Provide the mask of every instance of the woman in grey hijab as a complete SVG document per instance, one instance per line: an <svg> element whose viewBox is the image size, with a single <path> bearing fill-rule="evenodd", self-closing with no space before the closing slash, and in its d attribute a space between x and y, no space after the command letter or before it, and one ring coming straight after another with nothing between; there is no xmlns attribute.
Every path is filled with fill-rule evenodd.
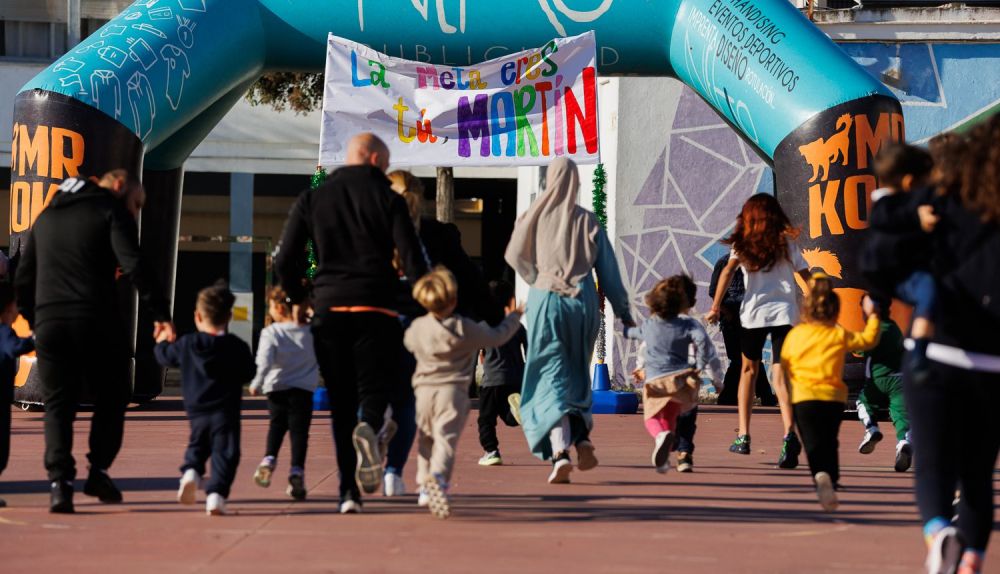
<svg viewBox="0 0 1000 574"><path fill-rule="evenodd" d="M595 269L600 287L618 317L627 325L631 325L627 292L622 284L617 261L608 238L593 213L577 205L580 178L576 166L570 159L558 158L548 168L546 190L517 221L504 258L531 287L527 305L528 348L520 407L523 428L532 452L541 459L554 461L549 483L568 483L572 465L569 449L575 445L579 470L591 470L598 464L588 432L592 429L590 366L600 322L599 298L593 275Z"/></svg>

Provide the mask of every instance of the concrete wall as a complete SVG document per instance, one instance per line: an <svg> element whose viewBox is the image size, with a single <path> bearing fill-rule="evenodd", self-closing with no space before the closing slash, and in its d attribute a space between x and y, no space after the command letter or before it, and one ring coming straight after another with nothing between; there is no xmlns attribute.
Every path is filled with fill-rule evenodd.
<svg viewBox="0 0 1000 574"><path fill-rule="evenodd" d="M658 279L680 272L691 273L700 287L696 312L705 313L710 305L707 288L714 262L727 251L717 241L728 235L743 201L753 193L772 191L773 173L692 91L669 79L622 79L620 91L620 136L618 143L614 202L617 208L615 246L634 305L644 315L648 314L642 297ZM1000 43L911 43L853 42L840 45L848 54L896 93L903 105L908 141L921 142L966 120L1000 102ZM614 380L622 385L635 364L636 343L625 341L616 332L612 365Z"/></svg>

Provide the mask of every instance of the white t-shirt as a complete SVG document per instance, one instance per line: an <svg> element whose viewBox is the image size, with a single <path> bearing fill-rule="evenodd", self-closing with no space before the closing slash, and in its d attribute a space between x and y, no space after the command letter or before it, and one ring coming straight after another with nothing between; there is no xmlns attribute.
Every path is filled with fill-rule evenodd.
<svg viewBox="0 0 1000 574"><path fill-rule="evenodd" d="M800 291L794 277L797 271L810 268L803 257L799 245L793 241L788 241L788 258L780 258L770 270L750 271L741 264L744 279L745 293L740 312L742 327L748 329L794 325L799 321L799 305ZM738 253L733 249L731 256L739 259Z"/></svg>

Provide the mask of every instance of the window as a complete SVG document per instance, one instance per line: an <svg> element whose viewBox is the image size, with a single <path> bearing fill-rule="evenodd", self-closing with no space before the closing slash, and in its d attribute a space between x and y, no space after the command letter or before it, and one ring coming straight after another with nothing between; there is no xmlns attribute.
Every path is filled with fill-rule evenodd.
<svg viewBox="0 0 1000 574"><path fill-rule="evenodd" d="M62 23L8 20L1 22L3 30L2 35L3 43L0 47L0 56L12 58L37 59L54 59L60 56L65 52L66 42L66 25Z"/></svg>

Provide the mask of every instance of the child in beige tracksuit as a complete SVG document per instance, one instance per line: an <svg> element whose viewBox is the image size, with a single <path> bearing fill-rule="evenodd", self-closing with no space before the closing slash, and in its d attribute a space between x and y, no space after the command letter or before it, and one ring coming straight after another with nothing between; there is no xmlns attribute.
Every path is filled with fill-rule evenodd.
<svg viewBox="0 0 1000 574"><path fill-rule="evenodd" d="M404 345L418 360L412 383L415 391L418 434L418 469L417 480L421 487L418 504L429 507L432 514L439 518L446 518L451 514L447 490L454 463L456 446L470 409L468 386L472 380L476 357L480 349L502 346L517 332L524 306L516 308L496 327L490 327L485 323L478 323L454 313L457 300L457 286L454 276L446 269L439 267L418 280L413 289L413 298L430 313L413 321L404 338Z"/></svg>

